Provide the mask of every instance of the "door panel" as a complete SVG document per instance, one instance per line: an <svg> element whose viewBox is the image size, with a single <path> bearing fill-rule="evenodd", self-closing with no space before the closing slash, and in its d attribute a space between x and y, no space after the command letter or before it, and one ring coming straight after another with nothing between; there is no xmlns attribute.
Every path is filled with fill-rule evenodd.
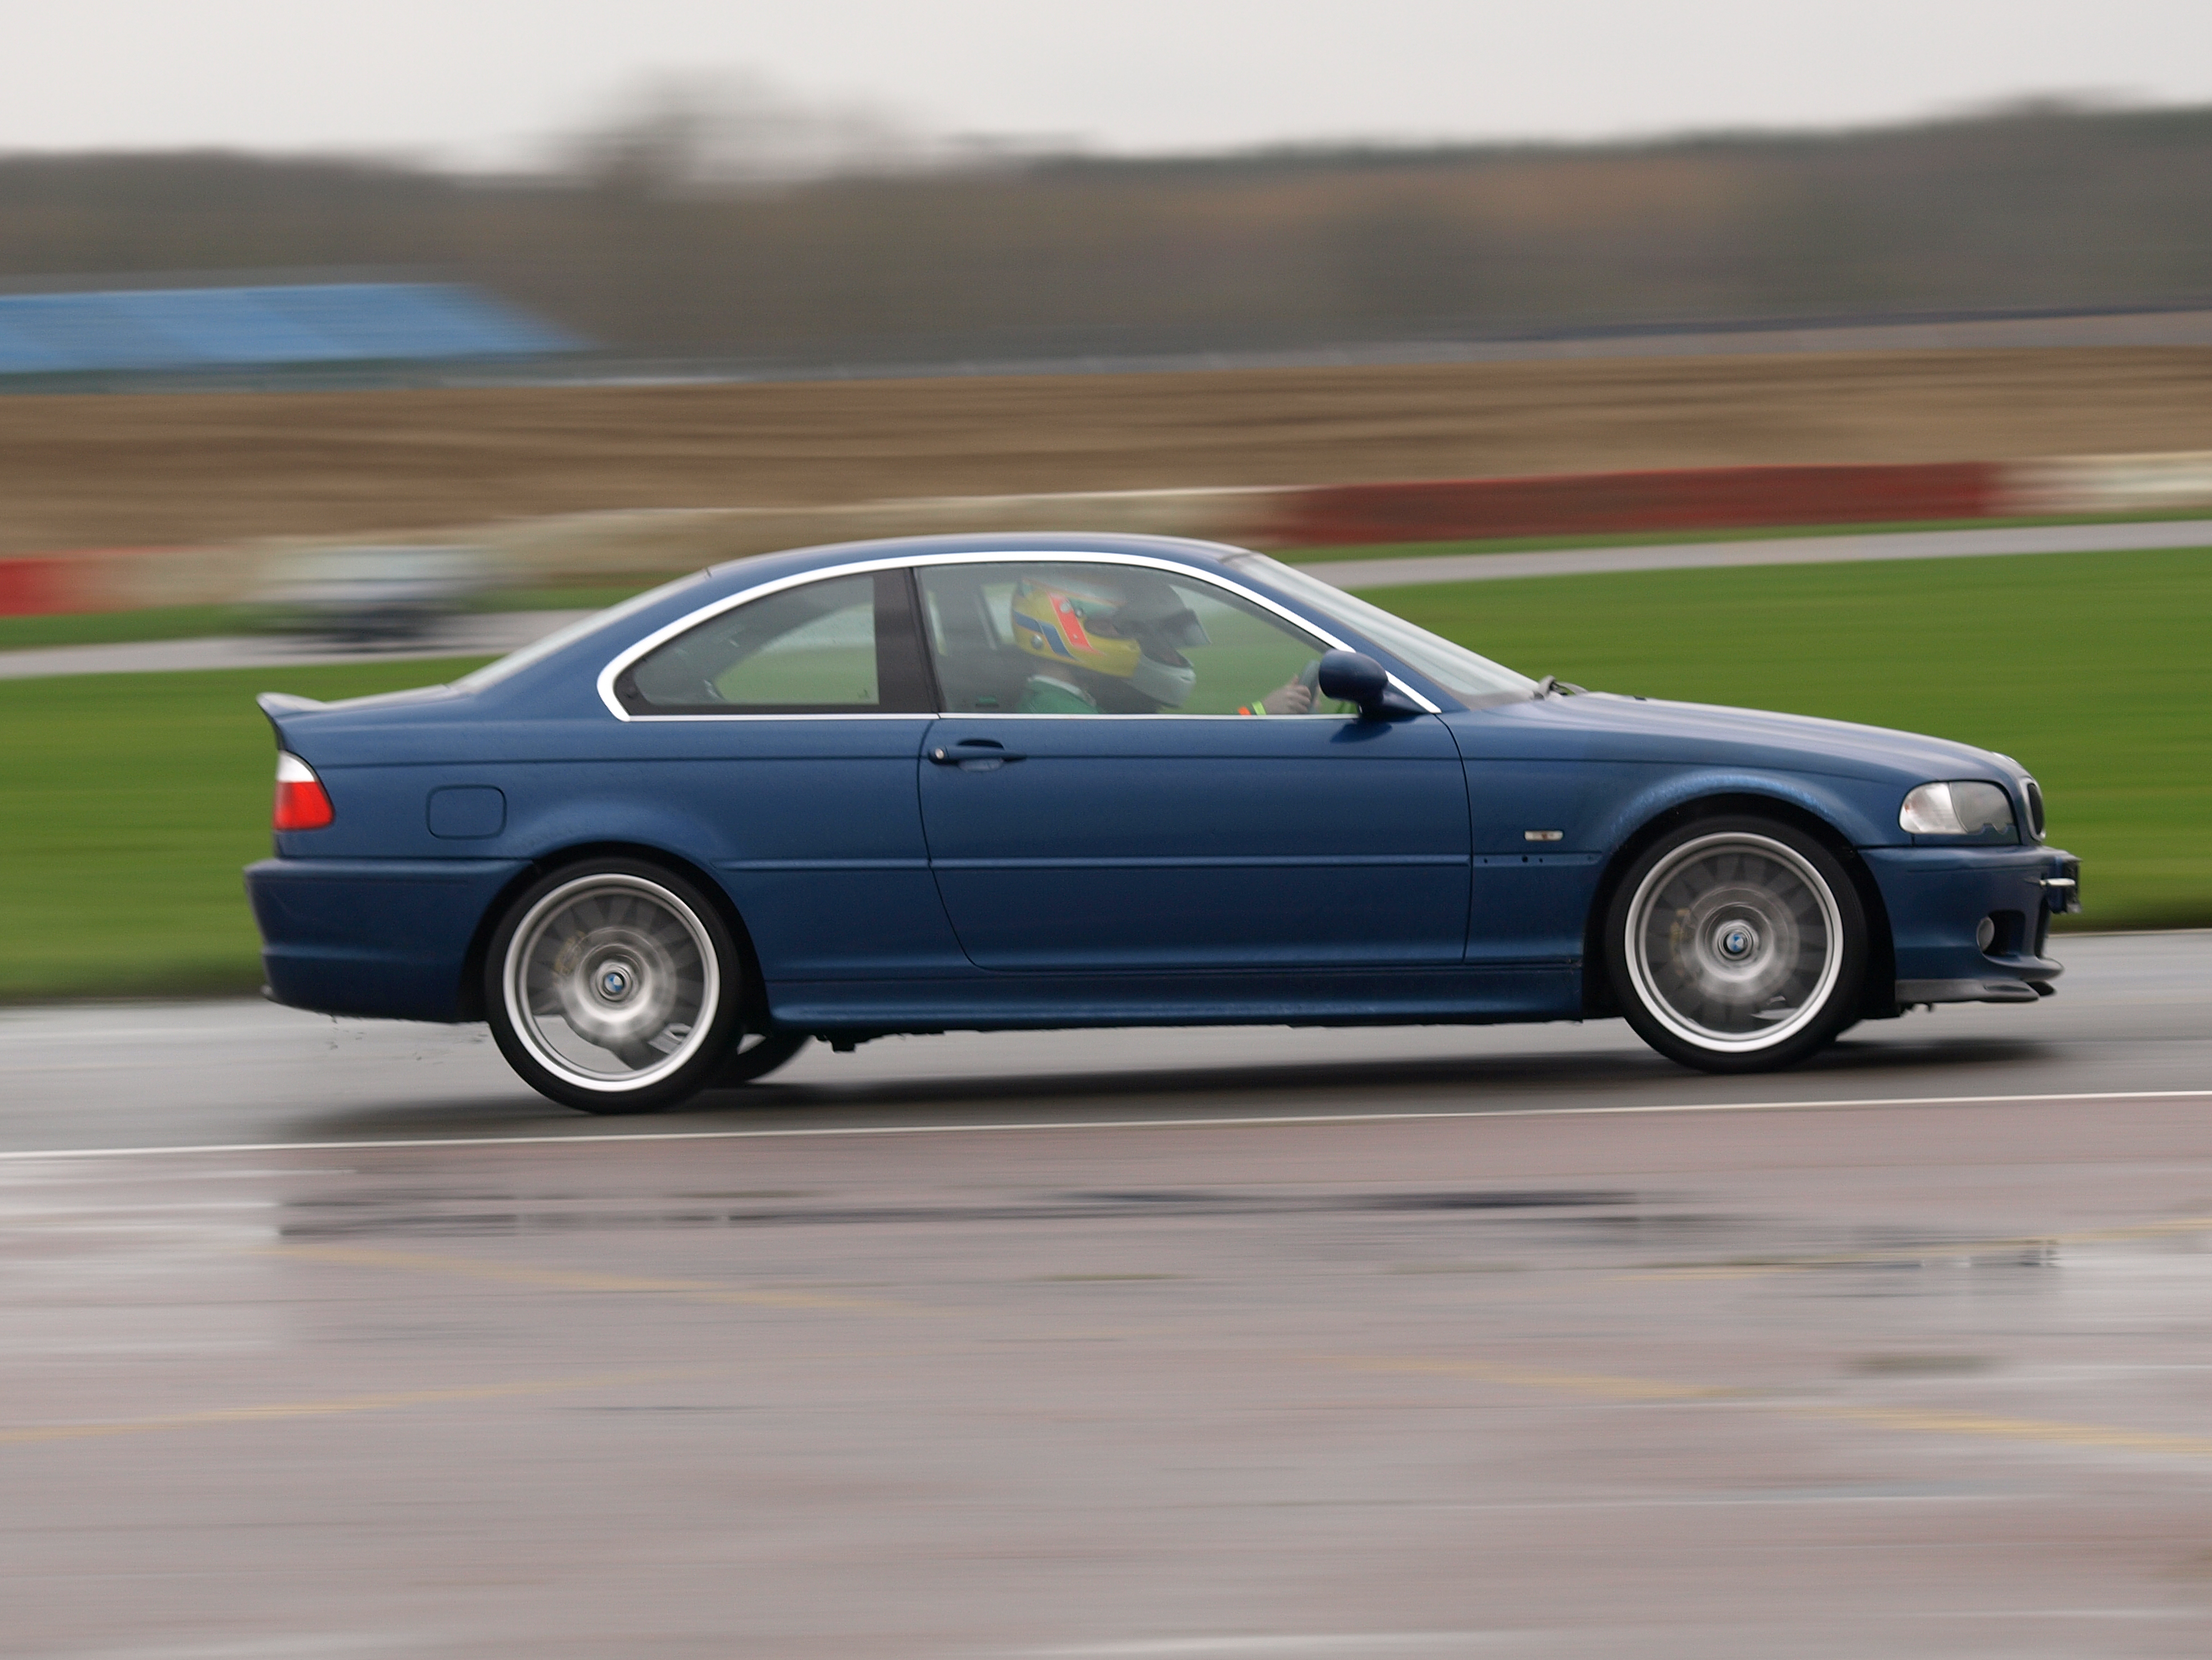
<svg viewBox="0 0 2212 1660"><path fill-rule="evenodd" d="M548 839L571 841L614 833L614 803L633 803L641 842L671 845L709 866L731 894L767 978L818 980L973 972L952 937L929 872L915 791L915 768L927 717L827 720L753 718L637 728L663 759L599 769L605 779L594 796L578 796L573 777L563 783L565 810L579 812L574 830L546 825ZM665 823L688 826L680 842L653 828Z"/></svg>
<svg viewBox="0 0 2212 1660"><path fill-rule="evenodd" d="M929 730L920 769L923 821L938 887L967 956L981 967L1006 970L1271 968L1461 960L1468 913L1469 836L1462 769L1449 736L1432 716L1384 724L1328 716L1273 718L1084 715L948 716Z"/></svg>

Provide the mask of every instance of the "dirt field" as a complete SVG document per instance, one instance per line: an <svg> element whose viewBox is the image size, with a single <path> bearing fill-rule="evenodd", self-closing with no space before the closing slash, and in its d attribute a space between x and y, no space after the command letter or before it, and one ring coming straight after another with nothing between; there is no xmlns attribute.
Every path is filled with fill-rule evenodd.
<svg viewBox="0 0 2212 1660"><path fill-rule="evenodd" d="M917 496L1459 477L1738 463L2009 459L2053 454L2212 448L2212 349L2166 348L1613 360L1395 368L702 386L580 387L350 393L0 398L0 553L199 543L254 535L375 532L610 508L794 505Z"/></svg>

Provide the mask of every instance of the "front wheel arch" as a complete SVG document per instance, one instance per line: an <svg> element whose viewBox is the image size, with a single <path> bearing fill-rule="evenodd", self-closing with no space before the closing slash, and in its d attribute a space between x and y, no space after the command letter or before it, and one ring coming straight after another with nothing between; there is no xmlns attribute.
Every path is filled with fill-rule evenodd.
<svg viewBox="0 0 2212 1660"><path fill-rule="evenodd" d="M1869 958L1857 1018L1893 1018L1897 1013L1893 927L1877 882L1847 837L1832 823L1794 803L1774 796L1735 792L1698 798L1656 814L1626 837L1608 860L1594 891L1585 920L1583 956L1583 1015L1589 1018L1618 1018L1624 1013L1614 998L1605 968L1604 923L1623 876L1650 845L1680 828L1704 818L1761 817L1785 824L1818 840L1838 860L1850 879L1867 924Z"/></svg>

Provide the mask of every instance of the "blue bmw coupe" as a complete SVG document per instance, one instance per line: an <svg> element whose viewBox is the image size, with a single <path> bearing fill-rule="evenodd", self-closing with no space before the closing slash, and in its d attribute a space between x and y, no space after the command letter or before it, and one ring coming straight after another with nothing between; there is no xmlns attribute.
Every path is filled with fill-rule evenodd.
<svg viewBox="0 0 2212 1660"><path fill-rule="evenodd" d="M890 1032L1147 1025L1495 1023L1624 1017L1654 1049L1686 1066L1730 1073L1799 1062L1856 1022L1938 1001L2036 1002L2062 971L2045 953L2051 915L2078 908L2078 861L2046 846L2039 787L2008 757L1927 737L1817 720L1599 694L1526 678L1267 556L1209 544L1122 535L927 538L811 549L721 565L642 594L447 686L331 703L264 696L278 746L275 855L246 871L272 998L309 1011L489 1025L515 1071L554 1101L594 1112L647 1111L765 1074L814 1036L842 1047Z"/></svg>

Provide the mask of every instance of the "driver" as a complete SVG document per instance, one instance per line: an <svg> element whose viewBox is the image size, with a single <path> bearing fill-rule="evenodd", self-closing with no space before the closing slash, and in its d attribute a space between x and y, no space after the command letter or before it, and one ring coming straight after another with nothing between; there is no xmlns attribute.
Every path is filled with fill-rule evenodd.
<svg viewBox="0 0 2212 1660"><path fill-rule="evenodd" d="M1103 581L1085 587L1024 579L1016 587L1011 605L1013 635L1019 650L1042 661L1023 686L1017 708L1025 714L1155 713L1182 707L1196 686L1196 671L1182 650L1211 643L1201 622L1165 580L1139 580L1126 594L1109 591ZM1313 708L1315 690L1299 678L1237 711L1248 714L1304 714Z"/></svg>

